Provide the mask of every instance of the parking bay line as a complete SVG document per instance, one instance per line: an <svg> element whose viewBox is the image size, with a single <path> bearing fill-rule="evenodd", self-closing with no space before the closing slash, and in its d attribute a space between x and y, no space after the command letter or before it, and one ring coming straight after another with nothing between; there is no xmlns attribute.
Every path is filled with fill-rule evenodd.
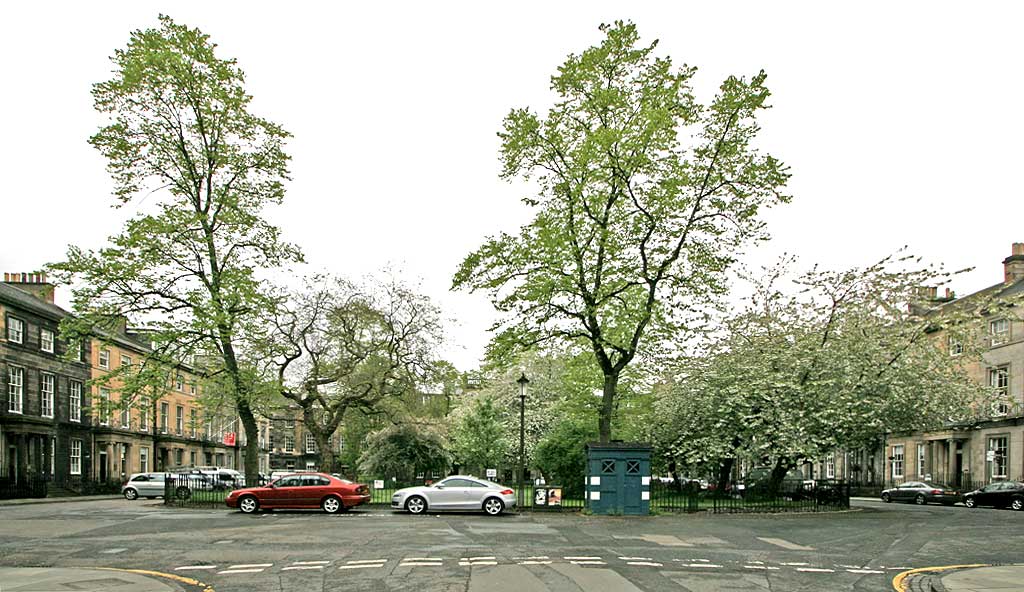
<svg viewBox="0 0 1024 592"><path fill-rule="evenodd" d="M799 572L824 573L835 573L835 570L831 569L823 568L800 567L795 570Z"/></svg>
<svg viewBox="0 0 1024 592"><path fill-rule="evenodd" d="M659 567L663 567L662 563L650 561L628 561L626 565L638 566Z"/></svg>
<svg viewBox="0 0 1024 592"><path fill-rule="evenodd" d="M232 565L228 567L229 570L233 570L255 568L265 568L272 567L274 563L267 563L263 564L244 564Z"/></svg>
<svg viewBox="0 0 1024 592"><path fill-rule="evenodd" d="M217 572L219 576L220 575L240 574L247 573L260 573L264 571L264 568L259 568L257 569L249 569L225 570Z"/></svg>
<svg viewBox="0 0 1024 592"><path fill-rule="evenodd" d="M365 569L366 568L384 568L385 562L379 563L372 563L350 564L337 567L340 570Z"/></svg>
<svg viewBox="0 0 1024 592"><path fill-rule="evenodd" d="M291 564L294 565L301 566L304 565L326 565L331 562L326 560L322 560L320 561L296 561Z"/></svg>
<svg viewBox="0 0 1024 592"><path fill-rule="evenodd" d="M385 559L374 559L370 560L349 560L345 563L349 565L364 564L370 564L385 563L389 560Z"/></svg>
<svg viewBox="0 0 1024 592"><path fill-rule="evenodd" d="M283 567L280 571L303 570L321 570L326 567L323 565L294 565L292 566Z"/></svg>
<svg viewBox="0 0 1024 592"><path fill-rule="evenodd" d="M194 570L209 570L216 569L217 565L195 565L191 566L183 566L175 568L175 571Z"/></svg>

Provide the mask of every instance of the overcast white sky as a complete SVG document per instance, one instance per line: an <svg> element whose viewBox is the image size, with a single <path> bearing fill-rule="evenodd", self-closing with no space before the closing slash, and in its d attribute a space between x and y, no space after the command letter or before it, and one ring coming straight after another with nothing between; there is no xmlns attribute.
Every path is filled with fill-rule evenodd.
<svg viewBox="0 0 1024 592"><path fill-rule="evenodd" d="M452 274L464 256L491 234L525 224L531 213L519 200L529 188L499 180L496 131L510 107L547 107L549 77L569 54L600 42L599 23L633 19L644 39L660 39L660 53L697 67L697 92L706 100L725 76L766 70L774 108L763 116L761 146L791 166L793 202L767 214L773 241L745 259L756 266L789 251L806 263L837 267L868 264L903 245L951 268L978 267L951 287L962 294L1002 281L1001 263L1014 241L1024 241L1020 182L1023 131L1022 3L855 2L652 2L467 2L177 2L16 2L0 7L0 48L4 78L0 109L3 114L0 271L31 271L62 257L68 244L97 248L131 211L114 211L104 160L86 143L101 121L91 107L90 85L109 78L111 52L126 45L131 30L156 26L159 12L210 34L224 57L235 57L247 74L254 111L291 131L292 178L285 206L270 215L315 268L357 277L391 264L422 280L422 288L455 319L448 356L462 370L474 368L487 340L493 310L484 296L449 292Z"/></svg>

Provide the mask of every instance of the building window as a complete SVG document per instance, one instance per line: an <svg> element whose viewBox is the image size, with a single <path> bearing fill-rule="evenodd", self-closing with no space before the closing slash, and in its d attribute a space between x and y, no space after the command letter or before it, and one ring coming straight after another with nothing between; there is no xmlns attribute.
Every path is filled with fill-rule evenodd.
<svg viewBox="0 0 1024 592"><path fill-rule="evenodd" d="M314 461L307 461L306 464L306 470L308 471L312 471L316 470L316 465Z"/></svg>
<svg viewBox="0 0 1024 592"><path fill-rule="evenodd" d="M951 356L958 356L962 354L964 350L962 342L959 337L952 335L948 336L948 351Z"/></svg>
<svg viewBox="0 0 1024 592"><path fill-rule="evenodd" d="M24 373L24 368L9 366L8 393L8 412L19 414L23 411Z"/></svg>
<svg viewBox="0 0 1024 592"><path fill-rule="evenodd" d="M183 449L175 449L175 463L178 467L182 466L183 462Z"/></svg>
<svg viewBox="0 0 1024 592"><path fill-rule="evenodd" d="M988 372L989 385L993 390L994 400L992 410L997 415L1004 415L1008 413L1009 409L1008 399L1009 389L1009 374L1007 365L994 368L990 368Z"/></svg>
<svg viewBox="0 0 1024 592"><path fill-rule="evenodd" d="M81 475L81 465L82 441L78 439L71 439L69 448L70 470L70 475Z"/></svg>
<svg viewBox="0 0 1024 592"><path fill-rule="evenodd" d="M285 452L294 452L294 446L295 442L294 436L289 434L285 436Z"/></svg>
<svg viewBox="0 0 1024 592"><path fill-rule="evenodd" d="M110 390L102 387L100 390L100 402L99 417L101 426L108 426L110 418Z"/></svg>
<svg viewBox="0 0 1024 592"><path fill-rule="evenodd" d="M194 466L196 465L197 455L196 451L192 450L194 451L190 451L190 466Z"/></svg>
<svg viewBox="0 0 1024 592"><path fill-rule="evenodd" d="M24 368L9 366L8 393L8 412L18 414L22 413L23 403Z"/></svg>
<svg viewBox="0 0 1024 592"><path fill-rule="evenodd" d="M125 401L121 410L121 427L125 429L130 429L131 425L131 406L130 402Z"/></svg>
<svg viewBox="0 0 1024 592"><path fill-rule="evenodd" d="M51 374L41 374L41 416L53 419L54 415L55 377Z"/></svg>
<svg viewBox="0 0 1024 592"><path fill-rule="evenodd" d="M197 437L197 425L198 421L196 409L190 409L190 434L193 439Z"/></svg>
<svg viewBox="0 0 1024 592"><path fill-rule="evenodd" d="M825 479L835 479L835 455L830 455L826 457L825 466Z"/></svg>
<svg viewBox="0 0 1024 592"><path fill-rule="evenodd" d="M54 332L48 329L42 328L40 331L40 349L45 352L54 353Z"/></svg>
<svg viewBox="0 0 1024 592"><path fill-rule="evenodd" d="M305 439L305 453L317 453L317 447L315 438L313 434L308 434L307 432Z"/></svg>
<svg viewBox="0 0 1024 592"><path fill-rule="evenodd" d="M79 340L72 343L70 347L73 348L76 353L75 357L75 361L80 362L84 362L85 358L85 350L84 341Z"/></svg>
<svg viewBox="0 0 1024 592"><path fill-rule="evenodd" d="M180 392L184 392L184 383L183 379L181 375L177 375L175 378L175 389Z"/></svg>
<svg viewBox="0 0 1024 592"><path fill-rule="evenodd" d="M132 363L132 359L130 356L122 354L120 360L120 364L122 368L127 368L131 367Z"/></svg>
<svg viewBox="0 0 1024 592"><path fill-rule="evenodd" d="M69 417L70 421L77 422L81 422L82 394L82 383L72 381L70 384L69 395Z"/></svg>
<svg viewBox="0 0 1024 592"><path fill-rule="evenodd" d="M109 369L110 361L110 350L104 348L99 351L99 367L103 369Z"/></svg>
<svg viewBox="0 0 1024 592"><path fill-rule="evenodd" d="M1008 450L1008 437L1003 436L989 438L988 447L989 452L987 456L990 460L991 472L991 478L996 479L1005 479L1007 476L1008 458L1007 454Z"/></svg>
<svg viewBox="0 0 1024 592"><path fill-rule="evenodd" d="M148 472L149 468L149 447L140 447L139 453L140 467L140 472Z"/></svg>
<svg viewBox="0 0 1024 592"><path fill-rule="evenodd" d="M197 394L197 387L196 383L191 383L189 387L190 393L191 395L196 396Z"/></svg>
<svg viewBox="0 0 1024 592"><path fill-rule="evenodd" d="M989 331L991 338L991 345L995 346L1005 343L1009 340L1009 333L1010 331L1009 320L1004 318L991 321L989 324Z"/></svg>
<svg viewBox="0 0 1024 592"><path fill-rule="evenodd" d="M339 453L343 453L344 451L344 439L341 435L337 436L337 449Z"/></svg>
<svg viewBox="0 0 1024 592"><path fill-rule="evenodd" d="M892 448L891 462L892 472L891 474L892 478L903 478L904 474L903 468L904 458L904 445L894 445Z"/></svg>
<svg viewBox="0 0 1024 592"><path fill-rule="evenodd" d="M918 479L924 479L925 473L925 444L921 443L917 443L917 475Z"/></svg>
<svg viewBox="0 0 1024 592"><path fill-rule="evenodd" d="M160 407L160 432L165 434L168 433L169 415L169 404L166 402L161 402Z"/></svg>
<svg viewBox="0 0 1024 592"><path fill-rule="evenodd" d="M14 343L22 344L24 339L24 323L22 320L9 316L7 318L7 340Z"/></svg>
<svg viewBox="0 0 1024 592"><path fill-rule="evenodd" d="M178 405L180 406L176 406L176 432L178 436L183 435L184 431L184 410L183 406Z"/></svg>
<svg viewBox="0 0 1024 592"><path fill-rule="evenodd" d="M140 420L140 431L147 432L149 431L149 426L150 422L149 417L149 406L148 402L144 402L139 411Z"/></svg>

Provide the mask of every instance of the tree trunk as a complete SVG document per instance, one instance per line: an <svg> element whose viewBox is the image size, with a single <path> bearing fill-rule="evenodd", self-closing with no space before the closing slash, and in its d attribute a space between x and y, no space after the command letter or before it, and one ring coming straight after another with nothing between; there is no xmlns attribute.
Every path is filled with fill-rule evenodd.
<svg viewBox="0 0 1024 592"><path fill-rule="evenodd" d="M335 471L335 460L333 451L331 447L330 438L331 435L327 429L310 430L316 441L320 458L320 472L331 474Z"/></svg>
<svg viewBox="0 0 1024 592"><path fill-rule="evenodd" d="M770 475L767 487L767 492L770 497L777 497L780 491L782 483L787 473L793 466L787 457L782 456L778 458L774 466Z"/></svg>
<svg viewBox="0 0 1024 592"><path fill-rule="evenodd" d="M735 458L731 457L722 459L720 461L715 495L724 495L730 481L731 475L735 462Z"/></svg>
<svg viewBox="0 0 1024 592"><path fill-rule="evenodd" d="M599 439L601 443L610 443L612 434L612 426L611 426L615 400L617 393L617 383L620 375L617 372L604 374L604 380L602 402L599 418Z"/></svg>
<svg viewBox="0 0 1024 592"><path fill-rule="evenodd" d="M236 405L246 436L246 442L243 454L243 462L246 484L259 484L259 432L256 420L248 401L239 398Z"/></svg>
<svg viewBox="0 0 1024 592"><path fill-rule="evenodd" d="M682 485L678 471L677 461L673 460L668 463L668 471L673 481L673 489L677 492L682 492Z"/></svg>

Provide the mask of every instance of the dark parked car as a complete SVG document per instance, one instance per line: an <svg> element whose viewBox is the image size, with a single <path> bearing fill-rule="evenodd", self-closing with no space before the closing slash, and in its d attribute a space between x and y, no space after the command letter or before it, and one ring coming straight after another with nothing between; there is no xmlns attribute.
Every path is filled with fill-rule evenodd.
<svg viewBox="0 0 1024 592"><path fill-rule="evenodd" d="M262 487L257 487L234 490L225 498L226 505L231 508L237 508L244 513L253 513L261 509L289 508L306 509L320 508L329 513L344 511L352 507L368 503L371 497L367 486L322 473L303 473L287 475Z"/></svg>
<svg viewBox="0 0 1024 592"><path fill-rule="evenodd" d="M1015 510L1024 510L1024 483L1013 481L994 482L980 489L966 493L964 497L964 504L971 509L978 506L1009 507Z"/></svg>
<svg viewBox="0 0 1024 592"><path fill-rule="evenodd" d="M882 501L887 502L896 501L913 502L919 505L930 503L941 503L947 505L952 505L957 502L961 501L961 494L957 490L923 482L910 481L895 487L884 490L881 494Z"/></svg>

